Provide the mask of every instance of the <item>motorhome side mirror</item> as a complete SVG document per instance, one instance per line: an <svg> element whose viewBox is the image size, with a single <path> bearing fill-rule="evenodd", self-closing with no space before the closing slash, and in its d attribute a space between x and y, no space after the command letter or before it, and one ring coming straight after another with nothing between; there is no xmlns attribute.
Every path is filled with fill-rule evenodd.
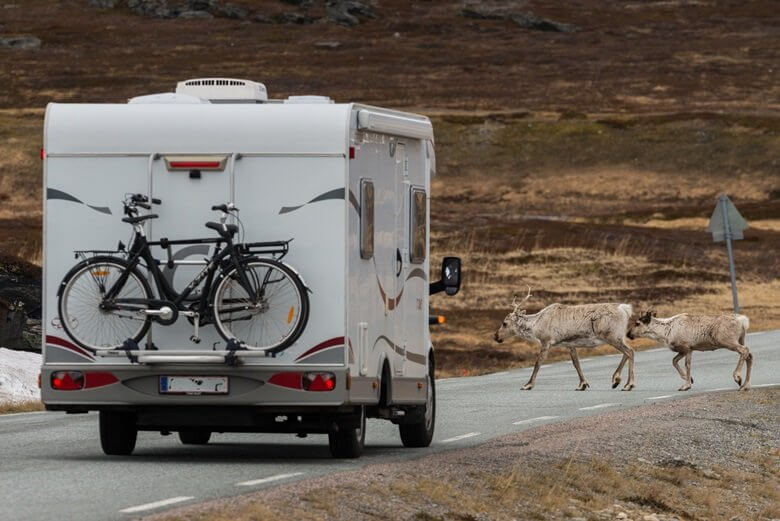
<svg viewBox="0 0 780 521"><path fill-rule="evenodd" d="M444 291L449 297L457 294L460 288L461 280L461 259L457 257L445 257L442 262L441 275L441 279L437 282L430 284L429 293L430 295Z"/></svg>

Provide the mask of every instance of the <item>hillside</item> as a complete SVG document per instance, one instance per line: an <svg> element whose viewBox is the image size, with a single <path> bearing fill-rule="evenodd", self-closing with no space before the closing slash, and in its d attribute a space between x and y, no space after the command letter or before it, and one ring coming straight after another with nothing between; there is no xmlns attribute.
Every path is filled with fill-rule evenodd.
<svg viewBox="0 0 780 521"><path fill-rule="evenodd" d="M438 174L432 190L432 258L452 253L464 256L466 276L462 294L452 299L435 298L434 307L449 317L435 335L443 374L471 373L527 364L533 350L517 341L495 346L489 336L508 310L512 295L533 287L532 310L553 302L628 301L638 307L656 306L661 314L684 311L728 312L731 303L724 248L704 231L718 193L728 192L752 226L735 249L742 303L754 329L780 328L780 141L780 14L775 1L581 1L574 4L526 0L499 2L433 1L171 0L18 0L0 10L0 73L5 80L0 96L0 203L0 252L40 264L41 169L39 159L43 110L47 102L123 102L134 95L171 90L178 80L202 76L236 76L265 82L272 97L312 93L423 112L433 119L436 133Z"/></svg>

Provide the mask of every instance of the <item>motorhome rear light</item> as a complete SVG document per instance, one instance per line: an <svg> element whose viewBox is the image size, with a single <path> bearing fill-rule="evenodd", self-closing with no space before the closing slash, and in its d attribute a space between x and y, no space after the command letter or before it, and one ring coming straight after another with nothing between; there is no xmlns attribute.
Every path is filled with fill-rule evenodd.
<svg viewBox="0 0 780 521"><path fill-rule="evenodd" d="M168 171L223 171L226 167L228 159L228 155L173 155L169 156L163 156Z"/></svg>
<svg viewBox="0 0 780 521"><path fill-rule="evenodd" d="M40 159L43 160L45 159L45 151L42 147L40 150Z"/></svg>
<svg viewBox="0 0 780 521"><path fill-rule="evenodd" d="M194 161L190 162L186 161L173 161L169 164L172 168L183 169L199 169L220 168L220 162L214 161L204 161L198 162Z"/></svg>
<svg viewBox="0 0 780 521"><path fill-rule="evenodd" d="M42 387L42 383L41 374L40 372L38 373L37 382L38 388L41 389Z"/></svg>
<svg viewBox="0 0 780 521"><path fill-rule="evenodd" d="M51 385L53 389L62 391L79 390L84 389L84 376L82 372L78 371L58 371L51 374Z"/></svg>
<svg viewBox="0 0 780 521"><path fill-rule="evenodd" d="M280 373L274 373L268 381L268 383L283 387L294 389L302 389L302 382L303 374L299 372L284 372Z"/></svg>
<svg viewBox="0 0 780 521"><path fill-rule="evenodd" d="M109 372L94 372L90 371L85 373L85 383L84 388L89 389L109 385L118 382L119 380L115 375Z"/></svg>
<svg viewBox="0 0 780 521"><path fill-rule="evenodd" d="M354 159L356 154L355 147L349 147L349 159Z"/></svg>
<svg viewBox="0 0 780 521"><path fill-rule="evenodd" d="M326 372L307 372L303 374L302 384L303 382L303 389L307 391L318 392L325 392L334 390L336 385L336 377L334 373Z"/></svg>

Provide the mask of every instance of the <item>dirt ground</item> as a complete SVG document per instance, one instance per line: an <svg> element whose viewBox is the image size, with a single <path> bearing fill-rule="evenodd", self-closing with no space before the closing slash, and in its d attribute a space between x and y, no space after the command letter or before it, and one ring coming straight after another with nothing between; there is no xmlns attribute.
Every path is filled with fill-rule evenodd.
<svg viewBox="0 0 780 521"><path fill-rule="evenodd" d="M709 394L541 427L491 440L479 447L427 456L412 461L379 465L186 508L146 518L150 521L207 520L268 520L291 517L319 520L399 519L421 521L511 520L632 521L768 521L780 518L780 418L777 413L780 389L766 389L743 393Z"/></svg>
<svg viewBox="0 0 780 521"><path fill-rule="evenodd" d="M440 376L478 373L531 364L535 347L514 340L498 346L489 337L508 310L513 295L532 287L529 312L554 302L619 301L658 309L660 316L680 312L730 312L731 304L725 249L704 231L718 194L728 192L751 226L735 249L741 303L753 330L780 328L780 66L780 15L773 0L606 2L591 0L565 5L553 1L513 0L500 6L576 26L568 33L527 30L508 19L476 19L462 15L466 0L374 2L377 18L356 26L247 23L234 20L159 20L138 16L123 8L103 10L88 7L86 0L31 0L0 9L0 35L35 35L43 41L40 50L0 49L0 72L5 81L0 101L0 255L20 257L34 266L41 263L41 139L43 110L47 102L123 102L134 95L171 90L180 79L203 76L240 76L265 82L272 97L311 93L418 111L431 116L436 134L437 176L432 187L431 271L445 254L464 257L464 290L455 298L434 297L431 307L448 318L434 333ZM269 15L300 10L293 2L233 0Z"/></svg>

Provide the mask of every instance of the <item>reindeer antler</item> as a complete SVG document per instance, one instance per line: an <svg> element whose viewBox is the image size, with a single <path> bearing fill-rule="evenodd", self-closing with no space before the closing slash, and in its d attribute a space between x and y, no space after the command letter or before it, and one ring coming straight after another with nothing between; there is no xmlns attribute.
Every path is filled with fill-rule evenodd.
<svg viewBox="0 0 780 521"><path fill-rule="evenodd" d="M527 284L528 288L528 292L524 299L518 304L517 301L517 295L514 295L512 305L516 308L526 301L531 297L531 286Z"/></svg>

